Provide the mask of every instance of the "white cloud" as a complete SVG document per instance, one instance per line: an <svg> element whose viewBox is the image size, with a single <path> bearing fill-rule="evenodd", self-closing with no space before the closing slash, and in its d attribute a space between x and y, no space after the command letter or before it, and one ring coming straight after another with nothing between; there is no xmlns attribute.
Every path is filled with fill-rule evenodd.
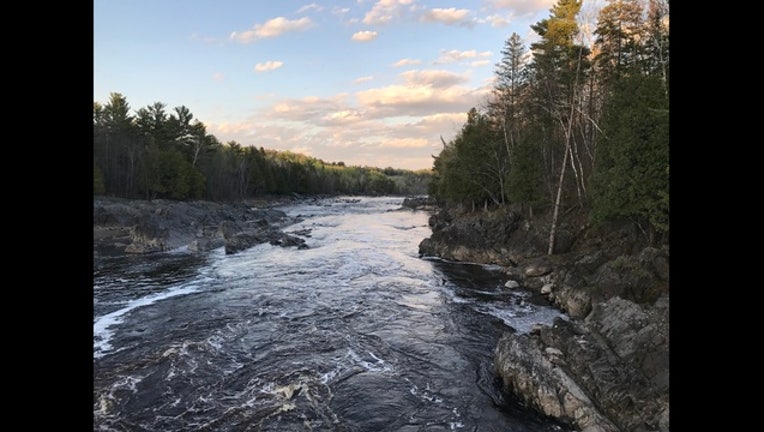
<svg viewBox="0 0 764 432"><path fill-rule="evenodd" d="M215 135L223 135L227 136L240 135L250 135L254 133L255 129L253 124L249 122L232 123L226 122L214 123L205 124L210 132Z"/></svg>
<svg viewBox="0 0 764 432"><path fill-rule="evenodd" d="M468 25L466 26L474 25L474 22L468 19L469 11L468 9L445 8L435 8L428 10L423 14L421 19L424 21L434 22L438 22L449 25L459 24L460 25Z"/></svg>
<svg viewBox="0 0 764 432"><path fill-rule="evenodd" d="M284 99L271 106L267 114L269 119L289 121L314 122L318 122L326 117L326 112L337 112L347 109L346 95L342 94L331 98L322 98L314 96L309 96L298 99Z"/></svg>
<svg viewBox="0 0 764 432"><path fill-rule="evenodd" d="M215 72L212 77L214 81L215 81L219 82L224 80L225 79L225 75L221 72Z"/></svg>
<svg viewBox="0 0 764 432"><path fill-rule="evenodd" d="M557 0L487 0L488 4L495 9L503 9L512 10L515 15L519 16L527 14L533 14L544 11L548 11L554 4Z"/></svg>
<svg viewBox="0 0 764 432"><path fill-rule="evenodd" d="M376 31L361 31L354 33L352 36L352 40L356 41L365 42L371 41L377 38L378 34Z"/></svg>
<svg viewBox="0 0 764 432"><path fill-rule="evenodd" d="M380 147L387 148L418 148L430 146L431 142L424 138L397 138L383 141L379 144Z"/></svg>
<svg viewBox="0 0 764 432"><path fill-rule="evenodd" d="M394 67L399 67L411 65L416 65L421 63L421 61L417 59L412 59L404 58L391 65Z"/></svg>
<svg viewBox="0 0 764 432"><path fill-rule="evenodd" d="M317 12L323 11L323 7L318 5L314 3L310 3L312 4L307 4L299 8L296 12L297 13L302 13L310 10L314 10Z"/></svg>
<svg viewBox="0 0 764 432"><path fill-rule="evenodd" d="M442 50L439 58L434 62L435 64L454 63L456 62L474 59L476 58L485 59L491 56L493 54L489 51L478 52L475 50L462 51L454 50L450 50L448 51Z"/></svg>
<svg viewBox="0 0 764 432"><path fill-rule="evenodd" d="M414 0L379 0L374 5L370 11L365 14L363 21L364 24L373 25L385 24L391 21L392 19L401 17L404 11L404 6L411 4Z"/></svg>
<svg viewBox="0 0 764 432"><path fill-rule="evenodd" d="M407 85L414 86L429 86L439 88L446 88L455 85L467 82L467 78L461 75L451 72L443 70L410 70L400 74L404 79Z"/></svg>
<svg viewBox="0 0 764 432"><path fill-rule="evenodd" d="M296 20L289 20L283 17L278 17L267 21L262 24L255 24L253 29L241 32L232 32L229 39L244 43L248 43L263 38L275 37L287 32L300 31L304 31L308 29L312 26L312 21L307 17L303 17Z"/></svg>
<svg viewBox="0 0 764 432"><path fill-rule="evenodd" d="M349 12L350 10L350 8L341 8L336 6L332 9L331 13L335 15L343 15Z"/></svg>
<svg viewBox="0 0 764 432"><path fill-rule="evenodd" d="M491 64L491 61L489 60L480 60L470 63L471 68L472 67L478 67L485 66Z"/></svg>
<svg viewBox="0 0 764 432"><path fill-rule="evenodd" d="M326 114L321 120L328 124L342 124L353 123L357 122L363 118L360 112L356 110L346 109L342 109Z"/></svg>
<svg viewBox="0 0 764 432"><path fill-rule="evenodd" d="M480 105L489 94L491 87L467 88L468 75L433 69L429 70L409 70L398 74L395 84L360 90L352 94L342 93L327 97L309 96L301 98L268 99L256 101L260 108L254 109L248 117L209 125L209 129L222 142L234 140L244 145L252 145L281 151L288 150L310 155L328 162L344 161L346 165L364 165L413 169L432 168L433 158L442 148L440 136L447 142L457 134L466 119L466 113L471 107ZM479 52L467 60L481 61ZM370 76L355 79L364 83Z"/></svg>
<svg viewBox="0 0 764 432"><path fill-rule="evenodd" d="M353 83L356 84L373 80L375 78L372 76L362 76L364 77L355 78L357 79L353 80Z"/></svg>
<svg viewBox="0 0 764 432"><path fill-rule="evenodd" d="M393 116L418 116L429 115L444 110L467 110L472 106L477 105L482 94L476 91L456 86L441 88L424 85L396 85L374 88L356 93L356 97L362 106L366 107L368 116L378 118Z"/></svg>
<svg viewBox="0 0 764 432"><path fill-rule="evenodd" d="M283 66L283 62L279 61L267 61L263 63L257 63L254 69L258 72L262 72L274 70L279 68Z"/></svg>
<svg viewBox="0 0 764 432"><path fill-rule="evenodd" d="M509 17L507 17L497 14L493 14L495 15L491 15L486 18L488 22L490 22L492 27L504 27L508 25L509 25L510 21Z"/></svg>

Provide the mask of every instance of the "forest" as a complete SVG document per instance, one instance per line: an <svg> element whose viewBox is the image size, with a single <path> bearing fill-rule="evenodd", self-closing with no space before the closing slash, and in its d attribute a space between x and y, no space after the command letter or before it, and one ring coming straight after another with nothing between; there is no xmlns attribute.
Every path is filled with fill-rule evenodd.
<svg viewBox="0 0 764 432"><path fill-rule="evenodd" d="M491 96L484 106L470 109L466 122L453 140L443 143L443 149L435 159L429 193L443 205L482 207L513 205L531 221L543 212L551 222L549 254L554 246L554 230L563 214L578 213L594 224L617 220L634 222L652 242L668 241L669 221L669 21L668 0L609 0L598 14L593 35L587 39L580 25L581 0L557 0L548 17L530 27L539 38L528 47L516 32L507 38L501 51L502 57L495 69L495 83Z"/></svg>
<svg viewBox="0 0 764 432"><path fill-rule="evenodd" d="M528 46L518 34L512 32L501 49L502 58L495 68L495 84L484 106L470 108L461 130L435 155L432 170L411 171L391 168L346 166L343 162L327 162L300 154L221 142L183 105L169 111L165 103L157 102L132 112L125 96L113 92L106 103L94 102L93 120L94 146L94 194L131 198L233 200L273 194L429 194L444 206L476 207L514 206L531 221L540 214L551 215L550 252L554 242L554 230L561 217L575 211L595 223L626 219L633 222L654 242L668 241L669 224L669 0L608 0L597 16L594 30L586 34L579 23L583 0L558 0L545 18L530 27L538 37Z"/></svg>
<svg viewBox="0 0 764 432"><path fill-rule="evenodd" d="M330 194L362 194L369 195L392 194L425 194L431 175L430 170L410 171L405 169L347 166L342 162L327 163L323 160L287 151L279 151L243 145L235 141L222 143L183 105L168 111L166 104L157 102L132 113L126 97L113 91L105 105L94 101L93 122L93 145L94 155L93 194L148 200L160 198L177 200L200 199L215 201L230 201L272 195L299 194L309 195Z"/></svg>

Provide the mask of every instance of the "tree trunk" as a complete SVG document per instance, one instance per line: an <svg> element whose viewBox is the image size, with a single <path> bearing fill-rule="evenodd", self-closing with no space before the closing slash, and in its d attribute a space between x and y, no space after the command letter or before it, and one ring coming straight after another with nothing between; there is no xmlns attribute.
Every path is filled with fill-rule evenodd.
<svg viewBox="0 0 764 432"><path fill-rule="evenodd" d="M566 170L568 155L568 151L565 151L564 158L561 168L554 209L552 222L549 235L548 256L553 254L556 231L559 214L559 210L563 186L563 183Z"/></svg>

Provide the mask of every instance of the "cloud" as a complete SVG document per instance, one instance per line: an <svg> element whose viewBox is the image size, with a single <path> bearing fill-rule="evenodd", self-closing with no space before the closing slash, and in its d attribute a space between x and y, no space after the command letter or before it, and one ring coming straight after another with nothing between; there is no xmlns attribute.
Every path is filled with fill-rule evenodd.
<svg viewBox="0 0 764 432"><path fill-rule="evenodd" d="M363 21L364 24L371 25L376 25L385 24L391 21L392 19L401 17L404 11L404 6L411 4L415 0L379 0L374 5L370 11L365 14Z"/></svg>
<svg viewBox="0 0 764 432"><path fill-rule="evenodd" d="M214 81L219 82L224 80L225 79L225 75L221 72L215 72L212 77Z"/></svg>
<svg viewBox="0 0 764 432"><path fill-rule="evenodd" d="M509 17L505 17L501 15L497 14L487 16L486 20L491 23L491 26L496 28L499 27L504 27L508 25L509 25L510 21Z"/></svg>
<svg viewBox="0 0 764 432"><path fill-rule="evenodd" d="M320 124L327 115L327 113L331 113L349 109L346 100L346 95L342 94L329 98L322 98L314 96L309 96L297 99L284 99L272 105L266 114L269 119L276 120L290 121L309 122Z"/></svg>
<svg viewBox="0 0 764 432"><path fill-rule="evenodd" d="M352 40L356 41L365 42L371 41L377 38L378 34L376 31L361 31L354 33L352 37Z"/></svg>
<svg viewBox="0 0 764 432"><path fill-rule="evenodd" d="M434 8L426 11L421 17L422 21L433 22L439 22L448 25L461 25L470 26L474 25L474 21L468 19L469 11L468 9L444 8Z"/></svg>
<svg viewBox="0 0 764 432"><path fill-rule="evenodd" d="M350 10L350 8L341 8L336 6L332 9L331 13L335 15L343 15L349 12Z"/></svg>
<svg viewBox="0 0 764 432"><path fill-rule="evenodd" d="M312 25L312 21L307 17L303 17L296 20L289 20L283 17L278 17L267 21L262 24L255 24L253 29L241 32L232 32L229 39L244 43L250 43L262 38L276 37L287 32L302 31L309 29Z"/></svg>
<svg viewBox="0 0 764 432"><path fill-rule="evenodd" d="M434 156L442 149L441 136L447 142L457 134L466 120L466 113L472 106L478 106L486 100L492 87L487 85L476 88L468 87L468 75L435 69L401 71L393 84L359 90L353 93L341 93L331 96L270 99L253 101L258 104L245 119L228 119L221 123L211 124L207 128L222 142L234 140L242 144L283 151L288 150L310 155L328 162L344 161L346 165L363 165L414 169L431 168ZM479 52L467 60L481 61ZM355 81L366 82L368 77L359 77Z"/></svg>
<svg viewBox="0 0 764 432"><path fill-rule="evenodd" d="M557 0L487 0L487 2L493 9L505 9L512 10L514 15L519 16L530 14L534 14L543 11L548 11L554 4Z"/></svg>
<svg viewBox="0 0 764 432"><path fill-rule="evenodd" d="M412 59L404 58L391 65L394 67L399 67L411 65L416 65L421 63L421 61L416 59Z"/></svg>
<svg viewBox="0 0 764 432"><path fill-rule="evenodd" d="M226 122L214 123L205 124L210 132L215 135L224 135L228 136L233 135L252 135L255 131L254 125L249 122L232 123Z"/></svg>
<svg viewBox="0 0 764 432"><path fill-rule="evenodd" d="M451 50L447 51L443 50L442 49L440 57L434 62L436 64L453 63L461 61L469 60L477 58L485 59L491 56L493 54L489 51L486 51L478 53L476 50L460 51L456 50Z"/></svg>
<svg viewBox="0 0 764 432"><path fill-rule="evenodd" d="M341 124L354 123L359 121L363 119L362 114L357 110L347 109L337 110L338 111L331 112L322 117L323 124Z"/></svg>
<svg viewBox="0 0 764 432"><path fill-rule="evenodd" d="M405 81L407 85L414 86L429 86L437 88L446 88L455 85L467 82L467 78L461 75L451 72L443 70L412 70L401 73L400 75Z"/></svg>
<svg viewBox="0 0 764 432"><path fill-rule="evenodd" d="M356 97L360 104L367 109L366 115L369 117L380 118L388 116L420 116L433 114L441 110L467 110L472 106L477 105L483 94L477 91L455 86L444 88L439 88L431 86L413 85L399 85L398 84L356 92Z"/></svg>
<svg viewBox="0 0 764 432"><path fill-rule="evenodd" d="M491 61L489 60L479 60L477 61L471 62L470 65L472 67L478 67L485 66L491 64Z"/></svg>
<svg viewBox="0 0 764 432"><path fill-rule="evenodd" d="M370 81L374 79L374 77L372 76L365 76L357 78L353 81L354 84L358 84L364 82Z"/></svg>
<svg viewBox="0 0 764 432"><path fill-rule="evenodd" d="M312 4L308 4L304 5L297 10L296 13L302 13L310 10L314 10L317 12L323 11L323 7L318 5L314 3L310 3Z"/></svg>
<svg viewBox="0 0 764 432"><path fill-rule="evenodd" d="M429 146L431 143L430 141L424 138L398 138L382 141L378 146L385 148L420 148Z"/></svg>
<svg viewBox="0 0 764 432"><path fill-rule="evenodd" d="M254 69L258 72L262 72L274 70L279 68L283 66L283 62L279 61L267 61L263 63L257 63Z"/></svg>

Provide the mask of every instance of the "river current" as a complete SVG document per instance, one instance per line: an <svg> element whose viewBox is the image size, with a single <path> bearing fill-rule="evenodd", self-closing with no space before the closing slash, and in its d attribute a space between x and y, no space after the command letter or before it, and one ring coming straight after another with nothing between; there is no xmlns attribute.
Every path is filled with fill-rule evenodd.
<svg viewBox="0 0 764 432"><path fill-rule="evenodd" d="M550 323L560 313L526 290L505 288L506 278L494 267L418 257L418 242L431 235L427 212L401 209L402 197L345 197L289 205L279 208L303 221L284 230L304 237L309 249L286 248L265 244L228 256L222 248L201 254L182 250L143 256L100 258L94 262L94 431L564 431L568 429L524 409L501 393L492 367L493 349L503 331L527 332L534 323Z"/></svg>

